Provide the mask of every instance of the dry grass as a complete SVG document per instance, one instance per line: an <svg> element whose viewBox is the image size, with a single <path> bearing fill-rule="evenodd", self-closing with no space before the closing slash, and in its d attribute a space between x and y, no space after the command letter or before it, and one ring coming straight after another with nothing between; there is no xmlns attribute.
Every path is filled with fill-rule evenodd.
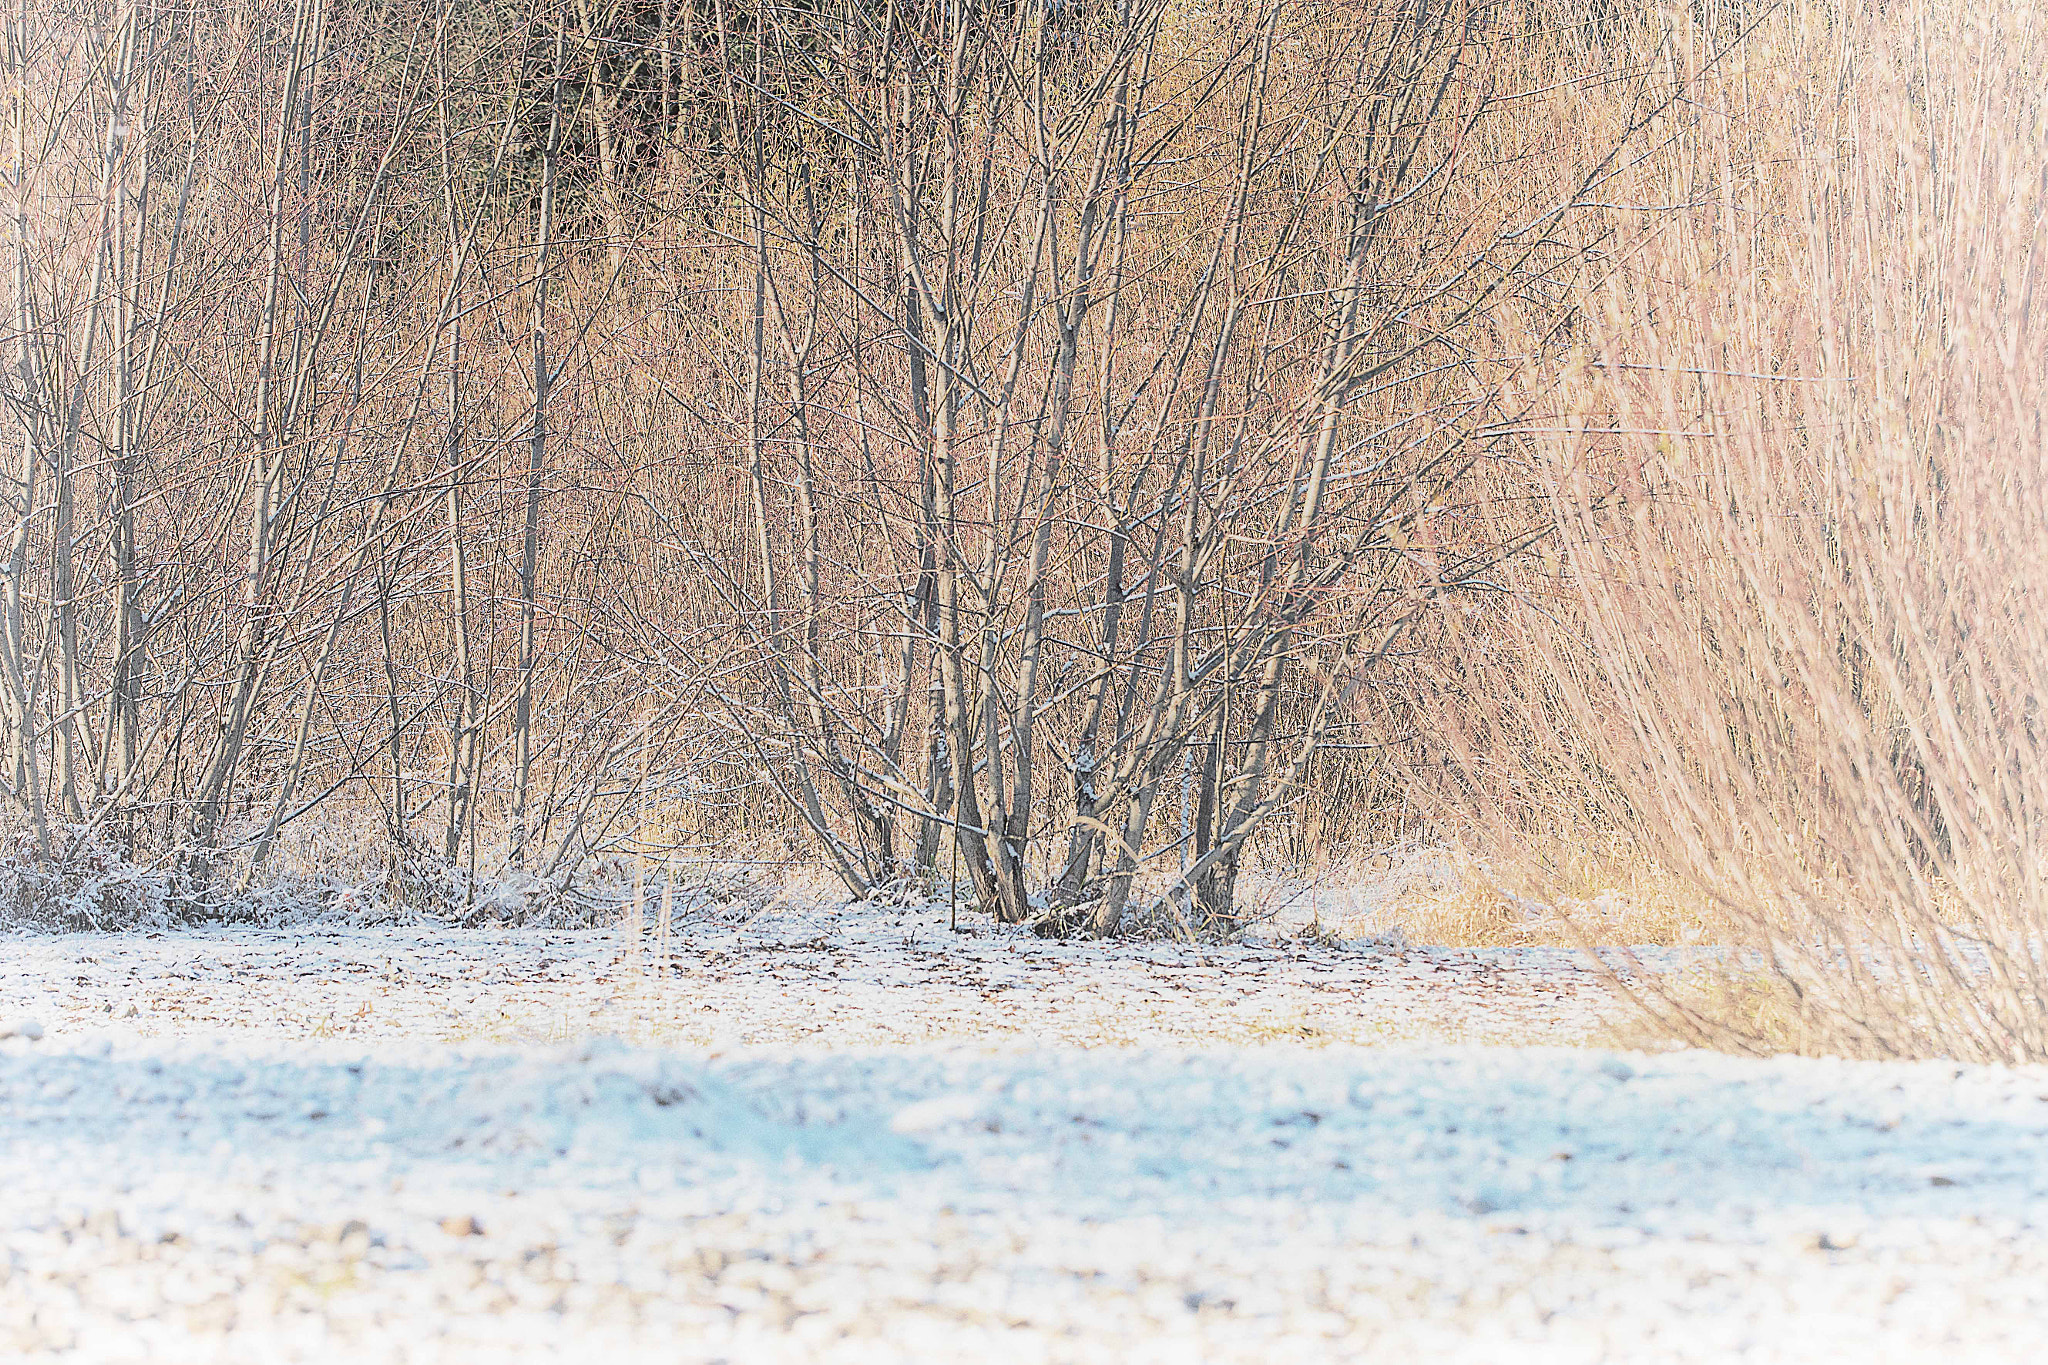
<svg viewBox="0 0 2048 1365"><path fill-rule="evenodd" d="M1691 1016L1717 1021L1748 1041L1739 1051L1764 1054L1831 1055L1837 1051L1832 1031L1823 1022L1804 1020L1777 983L1765 973L1717 965L1694 967L1659 977L1646 1007L1623 1017L1591 1040L1595 1045L1630 1051L1652 1051L1688 1041L1686 1029L1673 1023L1665 1011L1673 1008Z"/></svg>
<svg viewBox="0 0 2048 1365"><path fill-rule="evenodd" d="M1668 946L1728 943L1736 930L1723 912L1680 879L1658 868L1625 840L1611 836L1527 842L1483 851L1417 841L1321 862L1309 871L1268 869L1247 876L1256 905L1255 925L1331 941L1373 939L1443 947L1579 947L1587 945Z"/></svg>
<svg viewBox="0 0 2048 1365"><path fill-rule="evenodd" d="M1644 1003L1677 1036L1734 1048L2023 1061L2048 1059L2048 755L2038 708L2048 684L2048 449L2048 330L2036 297L2048 227L2048 110L2039 81L2048 43L2035 14L1896 5L1881 13L1789 8L1714 88L1725 114L1656 171L1673 209L1636 237L1624 260L1585 289L1586 328L1576 365L1528 384L1521 424L1556 533L1515 577L1516 607L1476 613L1464 626L1462 688L1495 704L1434 712L1461 774L1439 787L1510 846L1546 829L1617 829L1677 888L1670 901L1711 907L1733 953L1718 980L1653 986ZM1534 859L1513 881L1520 895L1562 903L1574 871Z"/></svg>

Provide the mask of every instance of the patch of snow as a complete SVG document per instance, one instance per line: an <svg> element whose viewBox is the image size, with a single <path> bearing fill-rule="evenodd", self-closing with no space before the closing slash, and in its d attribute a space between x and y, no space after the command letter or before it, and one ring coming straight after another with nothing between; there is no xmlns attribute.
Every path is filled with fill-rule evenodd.
<svg viewBox="0 0 2048 1365"><path fill-rule="evenodd" d="M72 1360L846 1362L995 1358L1006 1362L1527 1361L2006 1361L2029 1358L2048 1313L2048 1071L1603 1052L1574 1046L1617 1019L1621 1007L1580 953L1559 949L1465 951L1281 940L1225 945L1048 942L970 916L949 933L944 905L764 904L741 897L681 912L665 951L645 932L333 927L18 938L0 947L0 1018L32 1014L46 1035L0 1045L0 1358Z"/></svg>
<svg viewBox="0 0 2048 1365"><path fill-rule="evenodd" d="M2019 1359L2048 1308L2048 1108L2041 1075L1980 1069L1496 1049L805 1050L760 1048L716 1058L605 1042L538 1050L296 1042L99 1040L0 1056L1 1351L95 1360L547 1359L849 1361L999 1354L1004 1360L1354 1360L1359 1358L1761 1360Z"/></svg>
<svg viewBox="0 0 2048 1365"><path fill-rule="evenodd" d="M817 1045L893 1045L938 1039L1100 1045L1262 1042L1287 1037L1316 1042L1580 1042L1625 1017L1625 1009L1575 949L1419 949L1389 938L1361 943L1260 938L1225 945L1045 940L970 914L950 933L946 906L798 902L768 907L740 899L679 912L664 953L652 932L313 925L283 930L221 925L144 937L76 934L19 938L6 944L0 1015L33 1012L55 1031L122 1025L142 1035L188 1037L211 1032L452 1041L557 1042L601 1030L638 1042L723 1046L802 1041Z"/></svg>

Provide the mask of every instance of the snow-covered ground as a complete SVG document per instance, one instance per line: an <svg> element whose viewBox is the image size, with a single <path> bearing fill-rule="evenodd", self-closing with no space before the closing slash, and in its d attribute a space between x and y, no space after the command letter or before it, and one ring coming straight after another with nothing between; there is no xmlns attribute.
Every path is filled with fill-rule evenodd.
<svg viewBox="0 0 2048 1365"><path fill-rule="evenodd" d="M717 1046L806 1043L829 1046L967 1041L1045 1045L1244 1043L1296 1037L1325 1041L1578 1042L1622 1015L1599 975L1568 950L1383 950L1367 945L1049 941L978 918L949 933L946 908L796 906L767 909L704 907L677 925L664 960L655 932L308 927L286 931L219 929L114 936L71 935L0 940L0 1018L30 1013L65 1031L95 1027L169 1038L206 1033L536 1043L610 1034L634 1041Z"/></svg>
<svg viewBox="0 0 2048 1365"><path fill-rule="evenodd" d="M76 1360L1118 1361L2005 1361L2035 1358L2048 1316L2048 1073L1939 1066L1745 1061L1689 1052L1623 1056L1579 1046L1620 1016L1598 978L1561 952L1391 951L1339 945L1060 944L990 930L948 934L941 910L809 909L689 916L661 956L650 937L610 931L241 930L0 940L0 1019L35 1018L0 1048L0 1358L67 1352Z"/></svg>

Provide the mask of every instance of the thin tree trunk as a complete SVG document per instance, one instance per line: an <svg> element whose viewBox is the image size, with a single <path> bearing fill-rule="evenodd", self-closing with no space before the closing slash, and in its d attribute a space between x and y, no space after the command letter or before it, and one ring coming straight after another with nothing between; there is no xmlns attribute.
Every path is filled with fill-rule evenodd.
<svg viewBox="0 0 2048 1365"><path fill-rule="evenodd" d="M446 493L444 501L449 542L448 569L450 628L456 667L457 708L450 735L447 780L447 818L443 840L444 855L452 863L459 855L462 836L470 817L473 777L471 734L476 725L477 702L470 639L470 585L463 520L464 454L461 371L461 331L459 321L451 328L447 392L448 412L445 440Z"/></svg>
<svg viewBox="0 0 2048 1365"><path fill-rule="evenodd" d="M8 778L12 797L28 812L41 856L48 859L52 848L44 794L35 751L36 695L28 653L26 580L43 457L37 427L47 410L35 353L40 331L31 285L25 116L29 101L27 82L31 33L28 0L21 1L8 26L7 53L12 72L12 269L17 378L21 392L18 462L9 509L12 514L5 582L5 656L8 733Z"/></svg>
<svg viewBox="0 0 2048 1365"><path fill-rule="evenodd" d="M514 784L512 808L510 866L523 869L527 857L529 792L532 760L532 702L537 654L537 570L540 506L548 436L548 408L552 378L549 368L547 325L547 287L551 269L557 177L562 127L566 27L557 23L548 133L543 155L535 275L532 292L531 329L533 414L525 483L525 513L519 575L520 607L519 681L514 714Z"/></svg>

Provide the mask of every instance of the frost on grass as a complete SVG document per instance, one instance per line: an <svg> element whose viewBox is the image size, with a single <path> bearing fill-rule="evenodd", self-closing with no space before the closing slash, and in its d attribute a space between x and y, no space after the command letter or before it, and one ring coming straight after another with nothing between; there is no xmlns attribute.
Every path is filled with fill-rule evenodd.
<svg viewBox="0 0 2048 1365"><path fill-rule="evenodd" d="M598 931L365 927L326 922L279 930L230 925L165 932L159 937L74 935L21 938L7 946L11 970L0 984L0 1011L36 1009L65 1029L113 1025L151 1037L251 1030L288 1037L365 1037L463 1042L556 1042L604 1031L638 1042L686 1045L894 1045L938 1040L1106 1045L1229 1045L1287 1038L1315 1042L1580 1042L1609 1028L1623 1011L1587 962L1564 950L1446 950L1252 936L1235 943L1049 941L972 914L953 918L944 904L858 904L802 895L764 905L753 894L669 898L666 936L659 897L641 897L638 919Z"/></svg>
<svg viewBox="0 0 2048 1365"><path fill-rule="evenodd" d="M2048 1308L2048 1111L2037 1077L1944 1067L1802 1062L1763 1065L1698 1054L1624 1058L1577 1050L1174 1049L748 1049L716 1056L595 1041L533 1050L281 1043L48 1039L0 1045L0 1171L8 1182L0 1281L0 1351L89 1359L450 1360L845 1361L970 1358L1122 1362L1400 1359L1910 1360L2019 1358Z"/></svg>
<svg viewBox="0 0 2048 1365"><path fill-rule="evenodd" d="M670 878L650 877L620 857L595 857L568 870L535 871L504 867L502 855L482 869L417 848L396 856L366 843L357 831L308 829L252 878L232 873L236 854L220 856L229 869L196 879L191 850L174 850L148 863L131 860L101 827L59 827L54 831L52 855L44 856L33 836L20 831L0 851L0 933L157 930L213 925L289 928L412 926L583 929L611 926L627 916L635 902L666 895L687 914L699 904L762 906L775 894L765 879L742 863L679 864Z"/></svg>
<svg viewBox="0 0 2048 1365"><path fill-rule="evenodd" d="M1619 1018L1619 1006L1584 960L1560 949L1446 950L1259 933L1237 943L1053 942L929 904L864 904L738 893L689 899L643 895L607 930L301 925L18 937L1 944L0 1019L33 1020L0 1042L0 1356L87 1360L836 1362L987 1358L1009 1361L1692 1360L1999 1360L2023 1357L2048 1305L2048 1077L2023 1071L1607 1053L1576 1046Z"/></svg>

